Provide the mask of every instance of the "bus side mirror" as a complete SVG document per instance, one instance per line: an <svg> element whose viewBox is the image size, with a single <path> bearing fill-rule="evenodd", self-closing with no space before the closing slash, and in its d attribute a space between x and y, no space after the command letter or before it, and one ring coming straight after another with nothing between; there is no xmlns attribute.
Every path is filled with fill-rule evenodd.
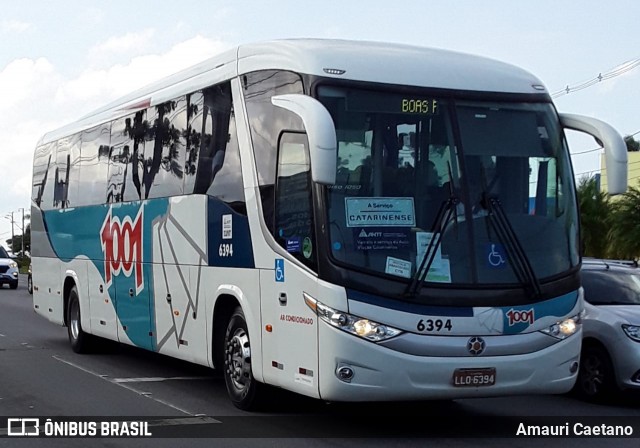
<svg viewBox="0 0 640 448"><path fill-rule="evenodd" d="M622 137L613 127L606 123L597 119L590 117L572 114L559 114L560 121L563 127L581 132L587 133L595 138L597 142L603 146L605 150L605 160L607 172L607 190L610 195L622 194L627 191L628 175L627 167L628 161L627 147Z"/></svg>
<svg viewBox="0 0 640 448"><path fill-rule="evenodd" d="M309 144L312 181L326 185L334 185L336 181L337 157L337 143L335 128L332 118L326 108L317 100L309 96L300 94L287 94L274 96L270 99L274 105L291 111L301 118L305 127Z"/></svg>

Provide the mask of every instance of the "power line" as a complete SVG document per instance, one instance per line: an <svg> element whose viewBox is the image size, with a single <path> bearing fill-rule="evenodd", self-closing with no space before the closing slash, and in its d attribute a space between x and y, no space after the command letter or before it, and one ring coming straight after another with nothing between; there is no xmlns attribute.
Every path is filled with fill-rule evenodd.
<svg viewBox="0 0 640 448"><path fill-rule="evenodd" d="M570 152L570 156L579 155L593 152L598 151L604 149L601 147L591 149L587 150L578 152ZM638 134L640 133L640 130L626 136L624 137L633 137ZM632 163L636 163L638 162L634 162Z"/></svg>
<svg viewBox="0 0 640 448"><path fill-rule="evenodd" d="M551 98L555 98L585 89L601 82L609 80L624 74L640 66L640 58L637 58L618 65L618 66L605 73L599 73L598 76L571 86L572 85L567 85L566 87L551 94Z"/></svg>
<svg viewBox="0 0 640 448"><path fill-rule="evenodd" d="M596 148L579 152L571 152L570 154L571 156L584 154L593 152L598 151L603 149L602 147L598 147Z"/></svg>

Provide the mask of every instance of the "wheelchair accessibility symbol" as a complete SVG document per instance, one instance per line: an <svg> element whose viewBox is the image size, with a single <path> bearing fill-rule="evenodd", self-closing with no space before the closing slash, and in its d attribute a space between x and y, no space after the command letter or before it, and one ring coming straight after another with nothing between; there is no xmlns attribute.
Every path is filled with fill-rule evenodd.
<svg viewBox="0 0 640 448"><path fill-rule="evenodd" d="M284 271L284 259L276 259L275 262L275 281L278 282L284 282L285 278Z"/></svg>
<svg viewBox="0 0 640 448"><path fill-rule="evenodd" d="M487 248L487 260L490 268L499 268L503 267L506 263L506 258L503 246L499 244L490 243Z"/></svg>

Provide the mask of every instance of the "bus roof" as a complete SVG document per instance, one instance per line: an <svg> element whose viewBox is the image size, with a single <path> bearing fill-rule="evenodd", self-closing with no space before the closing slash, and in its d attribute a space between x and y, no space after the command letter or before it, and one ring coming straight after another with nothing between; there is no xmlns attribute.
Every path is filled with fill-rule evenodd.
<svg viewBox="0 0 640 448"><path fill-rule="evenodd" d="M530 73L516 66L484 57L446 50L392 43L322 39L283 39L265 42L241 45L133 92L92 112L75 122L44 135L39 144L46 143L152 105L158 104L185 94L252 71L274 69L285 70L312 75L341 79L453 90L523 94L541 94L548 93L543 83Z"/></svg>

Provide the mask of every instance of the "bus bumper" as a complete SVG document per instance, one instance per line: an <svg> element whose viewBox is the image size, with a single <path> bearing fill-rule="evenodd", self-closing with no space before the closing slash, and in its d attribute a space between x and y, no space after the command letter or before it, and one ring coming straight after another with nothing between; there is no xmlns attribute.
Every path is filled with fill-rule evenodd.
<svg viewBox="0 0 640 448"><path fill-rule="evenodd" d="M527 354L506 356L448 357L417 356L395 351L335 329L320 320L319 325L319 390L321 398L328 401L395 401L451 399L529 394L559 394L568 392L576 381L582 336L581 330L570 337L544 349ZM480 368L495 368L495 384L488 386L454 386L454 370L459 369L475 369ZM351 370L352 378L344 378L350 372L345 367ZM342 372L343 379L338 379Z"/></svg>

